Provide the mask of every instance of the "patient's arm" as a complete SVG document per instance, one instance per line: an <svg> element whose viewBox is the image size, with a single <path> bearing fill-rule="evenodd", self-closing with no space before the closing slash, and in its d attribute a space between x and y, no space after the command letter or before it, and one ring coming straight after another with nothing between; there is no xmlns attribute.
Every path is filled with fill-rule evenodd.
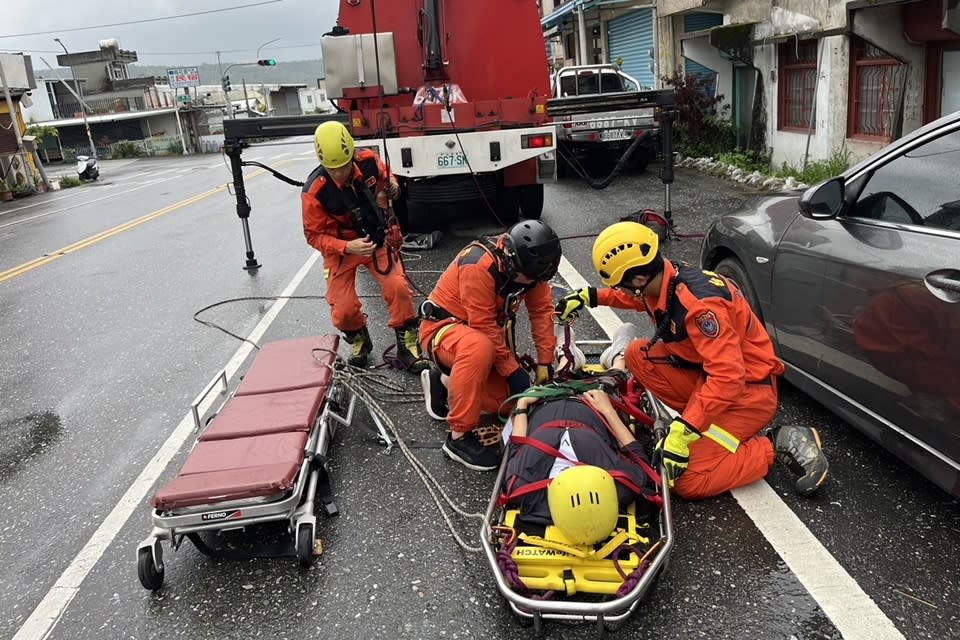
<svg viewBox="0 0 960 640"><path fill-rule="evenodd" d="M512 424L512 428L511 435L522 437L527 435L528 419L526 412L529 408L536 400L536 398L528 397L520 397L515 404L515 410L523 411L523 413L513 413L511 418Z"/></svg>
<svg viewBox="0 0 960 640"><path fill-rule="evenodd" d="M613 406L608 395L600 389L594 389L585 392L582 397L590 406L606 419L617 442L620 447L625 447L629 444L636 441L635 437L622 420L616 410Z"/></svg>

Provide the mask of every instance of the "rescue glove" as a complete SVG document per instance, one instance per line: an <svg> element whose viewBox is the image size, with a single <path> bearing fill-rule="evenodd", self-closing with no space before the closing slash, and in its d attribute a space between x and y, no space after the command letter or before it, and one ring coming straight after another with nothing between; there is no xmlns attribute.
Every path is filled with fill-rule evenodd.
<svg viewBox="0 0 960 640"><path fill-rule="evenodd" d="M522 393L528 389L530 385L529 373L521 367L519 367L507 377L507 382L509 387L509 391L511 396Z"/></svg>
<svg viewBox="0 0 960 640"><path fill-rule="evenodd" d="M655 451L655 457L663 463L665 477L669 488L673 487L676 480L686 471L689 461L689 444L699 439L702 435L689 424L678 418L670 424L667 435L656 444Z"/></svg>
<svg viewBox="0 0 960 640"><path fill-rule="evenodd" d="M597 289L592 287L588 287L569 292L562 297L555 305L554 310L560 321L565 321L572 315L584 307L593 307L597 306Z"/></svg>
<svg viewBox="0 0 960 640"><path fill-rule="evenodd" d="M554 371L552 364L538 364L536 368L534 384L538 386L549 383L553 379Z"/></svg>

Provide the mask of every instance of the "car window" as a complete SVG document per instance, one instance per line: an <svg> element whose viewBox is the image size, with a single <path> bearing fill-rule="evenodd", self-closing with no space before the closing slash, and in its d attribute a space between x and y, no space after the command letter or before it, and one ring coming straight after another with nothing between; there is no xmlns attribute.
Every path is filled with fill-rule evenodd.
<svg viewBox="0 0 960 640"><path fill-rule="evenodd" d="M877 220L960 231L960 182L956 178L956 169L960 164L960 131L953 131L915 148L880 167L871 174L849 215Z"/></svg>
<svg viewBox="0 0 960 640"><path fill-rule="evenodd" d="M560 80L560 90L562 96L576 95L576 76L563 76Z"/></svg>
<svg viewBox="0 0 960 640"><path fill-rule="evenodd" d="M586 72L579 75L579 79L578 94L591 94L598 93L598 79L597 74L590 72Z"/></svg>
<svg viewBox="0 0 960 640"><path fill-rule="evenodd" d="M624 90L622 81L620 77L611 73L605 73L602 75L601 84L602 92L606 93L611 92L620 92Z"/></svg>

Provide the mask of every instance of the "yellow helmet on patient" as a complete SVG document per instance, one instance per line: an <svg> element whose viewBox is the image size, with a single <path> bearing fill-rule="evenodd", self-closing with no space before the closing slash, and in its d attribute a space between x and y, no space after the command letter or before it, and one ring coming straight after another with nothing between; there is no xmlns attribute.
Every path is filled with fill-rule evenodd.
<svg viewBox="0 0 960 640"><path fill-rule="evenodd" d="M547 488L547 497L550 514L554 524L570 543L582 545L592 545L604 540L610 535L617 523L619 510L618 498L615 482L609 473L599 467L588 465L577 465L563 470L551 481Z"/></svg>

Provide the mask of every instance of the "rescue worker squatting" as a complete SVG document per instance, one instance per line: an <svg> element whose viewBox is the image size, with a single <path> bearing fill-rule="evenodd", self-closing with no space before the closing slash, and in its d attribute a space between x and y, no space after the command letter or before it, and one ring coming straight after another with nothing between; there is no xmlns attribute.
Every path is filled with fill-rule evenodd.
<svg viewBox="0 0 960 640"><path fill-rule="evenodd" d="M462 250L443 273L428 299L431 309L443 311L423 317L420 327L420 347L433 358L441 371L448 372L449 411L446 417L451 432L444 445L444 452L453 459L475 470L493 470L499 465L500 455L495 445L487 446L480 443L472 432L477 426L482 412L495 414L507 398L526 389L530 383L529 375L519 363L510 343L514 316L521 303L526 304L537 354L536 383L543 384L551 379L556 339L553 330L553 300L548 280L556 273L561 254L560 242L555 232L542 221L524 221L512 226L508 231L489 242L474 242Z"/></svg>
<svg viewBox="0 0 960 640"><path fill-rule="evenodd" d="M677 494L688 499L707 498L765 477L775 458L784 462L799 478L795 487L801 495L813 495L827 479L830 470L816 429L787 425L769 434L759 435L774 416L777 408L776 377L784 372L764 328L737 287L719 275L667 260L659 251L659 236L647 226L633 222L621 222L607 228L598 236L593 249L593 264L606 289L587 288L568 293L555 307L562 320L582 307L600 305L639 311L648 316L656 328L650 341L629 334L630 324L615 340L623 354L620 362L652 393L680 414L656 448L663 457L667 481Z"/></svg>

